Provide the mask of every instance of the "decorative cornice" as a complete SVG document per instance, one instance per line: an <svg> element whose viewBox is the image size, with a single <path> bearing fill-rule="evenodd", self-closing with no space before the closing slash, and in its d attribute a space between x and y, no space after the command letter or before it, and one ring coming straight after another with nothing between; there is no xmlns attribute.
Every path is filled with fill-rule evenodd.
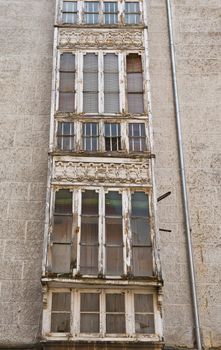
<svg viewBox="0 0 221 350"><path fill-rule="evenodd" d="M71 49L78 48L111 48L128 49L132 48L141 49L143 48L143 32L140 30L130 30L126 31L112 30L106 30L98 31L100 30L83 29L85 30L74 28L75 29L65 28L60 29L59 42L59 48L67 48Z"/></svg>
<svg viewBox="0 0 221 350"><path fill-rule="evenodd" d="M142 185L150 183L149 172L149 167L147 162L118 163L89 162L65 161L59 161L54 161L54 169L52 183L60 183L71 184L76 183L99 184L107 183L116 184L140 184Z"/></svg>

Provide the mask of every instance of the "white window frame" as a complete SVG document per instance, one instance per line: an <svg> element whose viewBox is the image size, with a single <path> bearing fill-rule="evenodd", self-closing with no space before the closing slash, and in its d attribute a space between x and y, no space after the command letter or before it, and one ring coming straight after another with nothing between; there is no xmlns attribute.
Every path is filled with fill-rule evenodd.
<svg viewBox="0 0 221 350"><path fill-rule="evenodd" d="M150 139L149 134L148 123L146 119L128 119L126 120L121 118L117 119L110 118L106 119L88 118L78 120L74 119L60 117L56 120L54 136L54 140L55 149L62 152L66 152L59 149L58 146L57 134L58 126L58 122L70 122L74 123L74 146L75 146L73 151L66 151L74 153L79 152L84 152L83 141L83 123L87 123L94 122L98 123L99 130L98 145L98 152L104 153L108 153L113 152L111 151L106 151L105 146L105 133L104 129L105 127L105 123L114 124L120 124L121 138L121 150L115 151L112 151L120 154L128 153L127 154L137 153L142 154L148 153L150 149L150 144L149 146ZM145 126L145 134L146 150L141 151L137 152L130 151L129 146L129 123L143 123Z"/></svg>
<svg viewBox="0 0 221 350"><path fill-rule="evenodd" d="M54 339L58 340L60 339L67 340L74 339L85 340L89 339L100 340L131 341L131 342L139 340L142 341L159 341L162 333L161 324L161 317L157 302L157 296L154 288L148 287L132 287L118 288L114 287L104 288L101 286L97 288L87 288L81 287L81 288L77 287L65 288L51 288L47 293L47 306L43 311L43 335L48 339ZM80 333L80 293L97 293L100 297L99 304L100 302L100 315L99 319L100 331L99 333ZM125 333L106 333L106 308L105 301L106 294L122 294L125 296ZM51 332L52 295L54 293L71 293L70 325L70 332ZM154 315L154 324L155 332L150 334L135 333L135 320L134 297L135 294L144 294L153 296L153 312L148 313Z"/></svg>
<svg viewBox="0 0 221 350"><path fill-rule="evenodd" d="M117 2L118 7L117 12L118 17L118 21L117 23L109 24L105 24L104 17L104 4L105 0L98 0L99 4L99 19L97 24L89 24L84 22L84 1L76 0L77 2L77 23L66 23L62 21L62 17L63 3L64 1L69 2L73 2L73 0L60 0L58 8L59 8L58 12L58 16L57 16L59 25L60 24L77 26L76 25L92 26L103 25L108 27L109 26L116 26L124 24L124 25L129 26L138 26L143 24L144 19L143 8L143 4L142 0L129 0L126 2L138 2L139 4L139 9L140 19L139 23L135 24L126 24L125 21L125 0L124 0L120 2L117 0L108 0L105 2ZM86 0L92 2L97 0Z"/></svg>
<svg viewBox="0 0 221 350"><path fill-rule="evenodd" d="M122 275L106 275L106 268L105 263L106 259L105 236L106 238L105 229L105 193L112 191L122 193L122 216L123 262L123 275L127 275L127 268L132 269L132 258L131 254L132 240L132 234L130 224L126 218L130 216L131 208L131 193L138 192L143 192L148 195L149 211L150 231L152 246L152 260L154 263L153 240L154 235L151 223L152 222L151 193L145 188L135 188L125 189L117 187L89 186L84 186L69 190L72 192L72 214L77 220L72 222L72 242L75 242L74 232L78 227L78 231L75 250L76 254L76 268L69 272L74 275L81 274L80 267L80 254L81 232L81 222L82 192L89 190L96 191L98 194L98 206L99 204L98 213L99 217L98 222L98 242L99 246L98 251L98 273L95 275L89 274L91 275L84 274L83 277L96 278L100 273L109 279L122 279ZM60 189L69 189L62 187L52 193L51 217L51 221L53 224L53 218L56 192ZM52 253L51 248L53 244L51 241L52 245L49 243L48 256L48 266L52 266Z"/></svg>
<svg viewBox="0 0 221 350"><path fill-rule="evenodd" d="M143 87L143 99L144 111L142 114L138 113L134 115L141 116L146 115L148 110L147 95L146 73L145 56L143 52L138 51L134 52L130 51L110 50L87 50L83 51L65 50L59 50L57 59L56 92L56 96L55 113L83 114L86 116L94 116L99 115L120 117L124 113L128 113L127 92L127 81L126 60L126 56L131 53L135 53L141 56L142 65ZM59 83L60 79L59 75L60 65L60 56L64 53L72 53L75 57L75 110L72 112L59 112ZM92 53L98 55L98 112L91 113L83 112L83 56L88 53ZM116 113L104 112L104 54L114 54L118 56L118 66L119 88L119 112Z"/></svg>

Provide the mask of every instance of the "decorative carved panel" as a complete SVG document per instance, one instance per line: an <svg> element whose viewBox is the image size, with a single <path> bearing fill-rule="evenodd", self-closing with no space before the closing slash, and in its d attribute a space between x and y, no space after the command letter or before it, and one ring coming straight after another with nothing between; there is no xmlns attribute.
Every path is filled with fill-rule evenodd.
<svg viewBox="0 0 221 350"><path fill-rule="evenodd" d="M101 31L94 31L90 29L83 29L85 30L76 29L60 28L59 43L59 48L68 48L72 49L77 48L117 48L121 49L130 48L143 49L143 32L140 30L127 30L117 31L111 30L105 31L104 29Z"/></svg>
<svg viewBox="0 0 221 350"><path fill-rule="evenodd" d="M55 161L54 170L53 183L63 183L67 184L80 183L95 184L108 183L119 184L123 183L134 184L147 184L149 181L149 167L147 163L138 162L134 163L114 163L92 162L59 161Z"/></svg>

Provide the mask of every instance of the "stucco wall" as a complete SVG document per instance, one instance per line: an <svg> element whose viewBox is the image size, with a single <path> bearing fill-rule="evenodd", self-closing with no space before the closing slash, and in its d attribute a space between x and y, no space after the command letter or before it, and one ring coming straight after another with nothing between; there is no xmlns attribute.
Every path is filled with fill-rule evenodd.
<svg viewBox="0 0 221 350"><path fill-rule="evenodd" d="M0 44L1 48L0 59L0 125L1 129L0 146L0 156L1 162L0 169L0 210L1 214L0 231L0 345L26 343L35 341L40 330L41 312L42 307L40 278L41 268L44 213L46 192L47 158L49 131L49 121L52 60L53 26L55 6L55 0L31 0L27 1L15 0L0 1Z"/></svg>
<svg viewBox="0 0 221 350"><path fill-rule="evenodd" d="M220 101L221 83L221 62L220 58L221 44L221 4L219 0L199 1L185 0L173 0L173 27L175 36L178 82L183 132L184 147L192 231L200 314L204 346L209 347L216 347L221 346L221 296L220 292L221 282L220 268L221 263L220 206L220 154L221 138L220 119L221 105ZM158 208L160 227L171 229L172 233L161 232L161 254L165 284L164 291L164 327L166 344L173 346L192 346L193 340L193 324L190 303L190 297L184 232L180 191L179 166L177 154L175 122L171 78L171 71L166 14L166 0L149 0L149 29L150 63L154 133L156 160L156 177L157 191L159 195L168 191L172 191L171 196L159 203Z"/></svg>

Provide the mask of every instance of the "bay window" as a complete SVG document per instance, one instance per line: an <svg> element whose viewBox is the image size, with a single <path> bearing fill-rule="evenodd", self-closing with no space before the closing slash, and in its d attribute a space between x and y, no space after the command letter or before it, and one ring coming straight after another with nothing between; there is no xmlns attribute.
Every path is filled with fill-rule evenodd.
<svg viewBox="0 0 221 350"><path fill-rule="evenodd" d="M75 337L83 339L89 337L105 337L107 338L120 337L128 340L128 335L132 338L134 337L139 338L140 336L144 337L156 333L155 315L156 313L155 298L154 294L143 289L120 289L113 288L105 289L101 288L93 289L83 289L73 288L68 290L59 292L55 289L51 292L50 315L51 322L50 329L51 335L59 333L68 333Z"/></svg>
<svg viewBox="0 0 221 350"><path fill-rule="evenodd" d="M132 53L96 51L97 52L79 52L74 54L70 52L65 52L60 55L59 79L59 84L58 91L59 95L58 102L58 112L86 113L87 114L118 114L123 112L127 112L133 114L144 114L144 88L143 79L142 56L137 53Z"/></svg>
<svg viewBox="0 0 221 350"><path fill-rule="evenodd" d="M152 252L152 247L150 223L149 197L147 193L138 190L134 192L132 188L130 193L125 189L105 189L101 187L96 189L86 188L71 192L67 189L61 189L55 193L55 205L53 217L53 227L51 239L51 258L52 272L57 274L72 273L79 273L84 276L97 276L101 274L110 277L121 278L128 273L138 276L148 277L153 275ZM75 202L75 208L72 207Z"/></svg>
<svg viewBox="0 0 221 350"><path fill-rule="evenodd" d="M118 6L118 2L114 1L107 1L103 0L95 1L94 0L80 1L63 0L63 4L61 10L61 14L60 19L63 24L68 24L72 25L77 24L95 25L99 24L112 25L120 24L133 25L139 25L141 22L141 1L124 1L126 0L121 1L123 6Z"/></svg>

